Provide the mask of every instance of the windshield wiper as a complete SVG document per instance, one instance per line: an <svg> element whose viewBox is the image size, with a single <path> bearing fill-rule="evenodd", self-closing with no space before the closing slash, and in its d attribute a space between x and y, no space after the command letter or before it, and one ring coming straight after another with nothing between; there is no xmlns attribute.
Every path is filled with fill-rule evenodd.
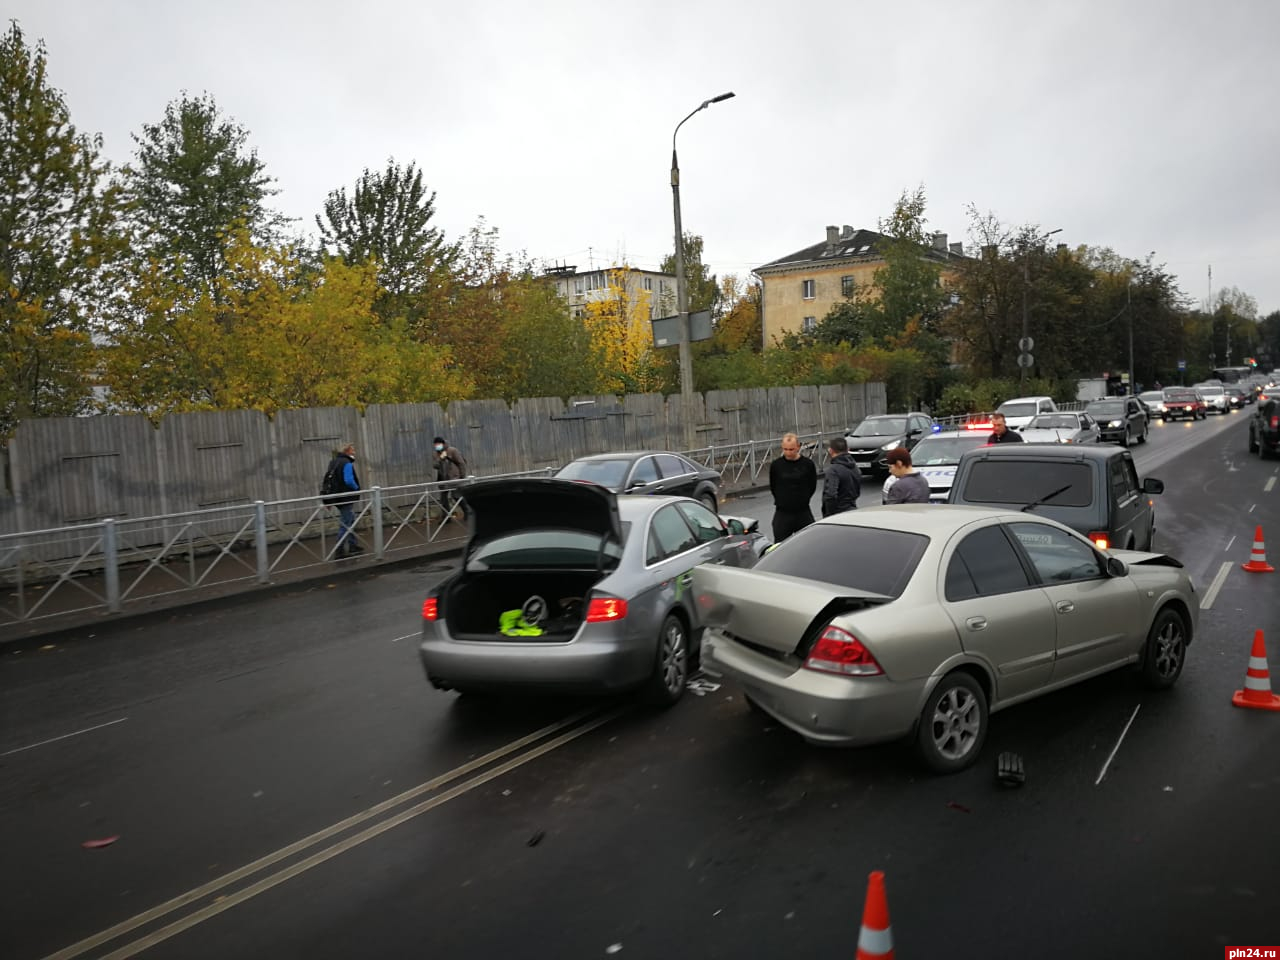
<svg viewBox="0 0 1280 960"><path fill-rule="evenodd" d="M1028 512L1038 506L1071 489L1072 484L1067 484L1040 498L1028 504L1021 508L1021 512Z"/></svg>

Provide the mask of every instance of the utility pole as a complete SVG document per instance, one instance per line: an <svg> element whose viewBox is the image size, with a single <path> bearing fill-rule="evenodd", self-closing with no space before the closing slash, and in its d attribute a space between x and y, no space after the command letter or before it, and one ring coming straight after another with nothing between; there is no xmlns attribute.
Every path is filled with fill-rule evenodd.
<svg viewBox="0 0 1280 960"><path fill-rule="evenodd" d="M1126 290L1127 295L1126 308L1128 319L1129 392L1132 396L1137 394L1134 363L1133 330L1133 320L1131 300L1132 281L1131 277Z"/></svg>

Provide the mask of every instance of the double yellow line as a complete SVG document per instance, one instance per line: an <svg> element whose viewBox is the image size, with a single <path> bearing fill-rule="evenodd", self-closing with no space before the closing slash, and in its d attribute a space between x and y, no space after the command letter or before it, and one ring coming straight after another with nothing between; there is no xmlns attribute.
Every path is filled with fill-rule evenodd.
<svg viewBox="0 0 1280 960"><path fill-rule="evenodd" d="M104 960L121 960L138 954L386 832L566 744L617 718L629 708L625 705L596 716L600 708L584 709L334 824L48 956L45 960L71 960L226 890L308 850L314 851L304 858L223 895L157 929L100 956ZM325 847L326 842L370 821L375 822ZM442 787L478 771L483 771L438 793ZM395 810L427 794L432 795L403 809Z"/></svg>

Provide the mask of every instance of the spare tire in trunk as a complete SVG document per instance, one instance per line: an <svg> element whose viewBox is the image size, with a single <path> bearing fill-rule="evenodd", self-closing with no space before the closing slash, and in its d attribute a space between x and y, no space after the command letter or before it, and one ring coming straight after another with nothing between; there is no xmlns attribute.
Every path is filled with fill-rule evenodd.
<svg viewBox="0 0 1280 960"><path fill-rule="evenodd" d="M595 571L550 571L543 573L531 573L527 571L487 571L467 574L455 581L444 597L444 616L449 632L455 639L475 641L522 642L565 642L575 635L583 620L588 593L603 577ZM540 605L543 611L538 623L541 634L507 635L500 630L503 613L524 610L532 613Z"/></svg>

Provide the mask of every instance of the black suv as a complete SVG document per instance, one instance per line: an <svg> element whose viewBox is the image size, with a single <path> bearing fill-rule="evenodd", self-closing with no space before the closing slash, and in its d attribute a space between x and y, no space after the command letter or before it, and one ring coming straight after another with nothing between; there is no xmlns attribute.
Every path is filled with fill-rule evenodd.
<svg viewBox="0 0 1280 960"><path fill-rule="evenodd" d="M1162 494L1165 485L1152 477L1140 482L1131 453L1126 449L1102 446L1011 444L985 447L963 453L947 503L1021 510L1050 517L1086 536L1102 549L1116 548L1150 551L1153 546L1155 527L1154 507L1147 494Z"/></svg>
<svg viewBox="0 0 1280 960"><path fill-rule="evenodd" d="M888 476L887 452L896 447L913 448L918 441L932 432L935 423L929 415L917 412L868 416L846 435L849 450L862 472L881 477Z"/></svg>
<svg viewBox="0 0 1280 960"><path fill-rule="evenodd" d="M1280 399L1270 398L1258 402L1249 424L1249 451L1258 453L1263 458L1280 454Z"/></svg>
<svg viewBox="0 0 1280 960"><path fill-rule="evenodd" d="M1086 410L1098 423L1101 442L1118 442L1126 448L1131 441L1146 442L1148 430L1148 419L1145 407L1136 397L1129 396L1097 400L1088 404Z"/></svg>

